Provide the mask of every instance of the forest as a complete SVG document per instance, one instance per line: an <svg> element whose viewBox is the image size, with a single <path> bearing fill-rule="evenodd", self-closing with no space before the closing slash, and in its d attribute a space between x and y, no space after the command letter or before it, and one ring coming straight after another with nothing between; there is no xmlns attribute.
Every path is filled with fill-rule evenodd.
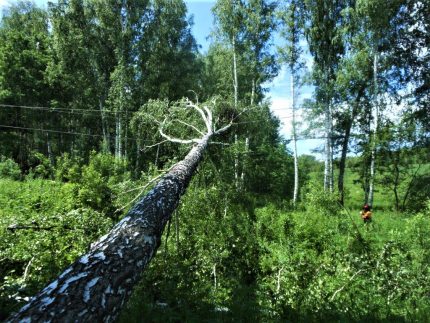
<svg viewBox="0 0 430 323"><path fill-rule="evenodd" d="M15 322L280 322L428 322L430 311L430 0L215 0L212 9L213 26L207 51L203 51L192 32L193 22L185 0L51 0L43 10L31 1L14 1L1 9L0 33L0 321ZM283 71L287 71L290 133L281 133L282 121L274 114L269 95L271 83ZM325 142L312 154L299 155L297 147L313 137ZM371 206L371 221L363 221L360 212L365 204ZM313 89L311 97L303 97L303 88Z"/></svg>

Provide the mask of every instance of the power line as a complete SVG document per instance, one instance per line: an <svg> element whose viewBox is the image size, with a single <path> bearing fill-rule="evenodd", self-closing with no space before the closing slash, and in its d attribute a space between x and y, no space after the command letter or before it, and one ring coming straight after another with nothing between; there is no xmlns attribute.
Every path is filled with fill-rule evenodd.
<svg viewBox="0 0 430 323"><path fill-rule="evenodd" d="M19 108L24 109L44 111L61 113L80 114L84 115L87 114L95 114L99 115L103 113L106 114L125 114L130 118L134 112L129 111L115 111L103 110L105 111L97 110L86 109L74 108L59 108L55 107L37 106L16 105L8 104L0 104L0 107L7 108ZM282 116L275 116L279 119L292 118L293 114ZM280 108L275 109L270 109L270 111L285 111L288 109ZM296 116L300 117L300 113L298 110ZM116 116L104 116L107 117L113 118Z"/></svg>
<svg viewBox="0 0 430 323"><path fill-rule="evenodd" d="M82 133L78 132L67 132L49 129L34 128L28 127L20 127L16 126L2 125L0 124L1 129L2 128L13 129L28 130L45 132L56 133L72 135L79 135L93 137L99 137L103 138L103 135L91 134ZM141 140L134 138L127 137L123 137L123 138L128 140L145 142L150 143L156 143L155 141L145 140Z"/></svg>
<svg viewBox="0 0 430 323"><path fill-rule="evenodd" d="M98 110L67 108L59 108L40 106L32 106L18 105L4 104L0 104L0 107L13 108L18 108L36 110L46 111L53 112L76 113L82 113L80 114L91 113L95 113L99 114L103 113L116 114L118 113L123 114L131 114L131 112L127 111L115 111L103 110L105 111Z"/></svg>

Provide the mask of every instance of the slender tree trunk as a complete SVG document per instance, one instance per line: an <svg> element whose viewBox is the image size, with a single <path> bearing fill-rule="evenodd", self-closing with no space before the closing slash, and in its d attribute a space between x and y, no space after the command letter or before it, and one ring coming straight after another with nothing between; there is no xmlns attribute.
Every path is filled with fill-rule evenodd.
<svg viewBox="0 0 430 323"><path fill-rule="evenodd" d="M255 90L256 84L255 79L252 79L252 85L251 94L250 105L252 106L254 104Z"/></svg>
<svg viewBox="0 0 430 323"><path fill-rule="evenodd" d="M373 74L374 80L374 97L373 118L374 122L373 123L372 135L371 156L370 167L369 190L367 204L373 205L374 193L374 186L376 170L375 171L376 152L377 132L378 128L379 116L378 93L379 93L377 76L378 72L378 53L375 49L374 58Z"/></svg>
<svg viewBox="0 0 430 323"><path fill-rule="evenodd" d="M238 150L238 139L236 133L235 136L235 145L236 149L234 163L234 173L235 185L236 189L239 189L239 158L237 148Z"/></svg>
<svg viewBox="0 0 430 323"><path fill-rule="evenodd" d="M344 141L343 139L341 155L339 166L338 188L340 196L339 197L339 203L344 206L344 199L345 195L344 188L344 179L346 164L346 160L348 149L350 136L353 123L356 113L358 106L358 102L354 102L353 105L352 110L346 125L345 128Z"/></svg>
<svg viewBox="0 0 430 323"><path fill-rule="evenodd" d="M185 158L174 166L148 194L144 196L110 232L91 246L90 251L71 265L55 280L39 293L17 313L9 318L8 322L72 322L76 321L87 322L113 322L119 314L122 307L141 278L142 273L156 252L161 242L161 236L165 226L177 206L188 185L212 134L204 135L199 144L192 148Z"/></svg>
<svg viewBox="0 0 430 323"><path fill-rule="evenodd" d="M234 106L235 110L237 109L238 105L238 85L237 68L236 47L235 36L233 36L232 39L233 61L233 84ZM234 170L235 184L236 189L239 189L239 157L237 151L235 154L234 166ZM237 144L238 142L237 135L235 135L235 144L237 150Z"/></svg>
<svg viewBox="0 0 430 323"><path fill-rule="evenodd" d="M299 175L298 162L297 143L296 120L296 111L295 88L295 76L293 71L291 74L291 84L292 106L292 131L293 143L294 165L294 185L293 200L293 204L295 207L298 199L299 185Z"/></svg>
<svg viewBox="0 0 430 323"><path fill-rule="evenodd" d="M103 142L102 148L104 152L109 152L110 148L109 136L108 131L108 127L105 114L104 105L104 98L100 98L99 101L99 107L101 115L102 124Z"/></svg>
<svg viewBox="0 0 430 323"><path fill-rule="evenodd" d="M120 128L121 126L120 121L120 117L118 112L116 112L115 117L115 152L114 154L116 158L120 158Z"/></svg>
<svg viewBox="0 0 430 323"><path fill-rule="evenodd" d="M332 150L332 124L331 107L329 102L325 112L325 127L326 133L325 152L325 156L324 179L324 190L331 192L333 191L333 165L332 161L333 157Z"/></svg>
<svg viewBox="0 0 430 323"><path fill-rule="evenodd" d="M125 113L124 134L123 155L125 160L126 159L127 161L127 157L128 139L128 112L126 109Z"/></svg>
<svg viewBox="0 0 430 323"><path fill-rule="evenodd" d="M48 157L52 166L56 165L55 164L55 159L52 150L51 140L50 139L49 134L47 131L46 133L47 147Z"/></svg>
<svg viewBox="0 0 430 323"><path fill-rule="evenodd" d="M140 154L141 144L139 139L137 139L136 142L136 154L135 167L135 171L136 175L139 169L140 163L139 165Z"/></svg>
<svg viewBox="0 0 430 323"><path fill-rule="evenodd" d="M238 81L237 70L237 66L236 49L235 36L232 37L233 57L233 78L234 98L234 106L236 110L238 106Z"/></svg>
<svg viewBox="0 0 430 323"><path fill-rule="evenodd" d="M338 188L340 196L339 197L339 203L344 206L344 198L345 194L344 189L344 177L346 165L346 158L348 150L348 146L349 142L352 121L348 121L348 125L346 126L343 143L342 144L341 158L340 159L339 167Z"/></svg>
<svg viewBox="0 0 430 323"><path fill-rule="evenodd" d="M399 181L400 177L399 161L397 158L399 156L396 156L396 159L397 159L394 164L395 174L395 176L393 186L393 191L395 198L395 205L396 211L399 211L400 209L400 200L398 192L399 185L400 179Z"/></svg>
<svg viewBox="0 0 430 323"><path fill-rule="evenodd" d="M122 158L123 154L123 140L122 131L122 117L120 112L118 120L118 157L121 158Z"/></svg>
<svg viewBox="0 0 430 323"><path fill-rule="evenodd" d="M240 181L240 185L242 189L244 188L245 172L245 164L247 164L243 161L248 158L247 152L248 154L249 148L249 139L247 136L245 139L245 155L243 159L242 157L242 162L243 166L242 167Z"/></svg>

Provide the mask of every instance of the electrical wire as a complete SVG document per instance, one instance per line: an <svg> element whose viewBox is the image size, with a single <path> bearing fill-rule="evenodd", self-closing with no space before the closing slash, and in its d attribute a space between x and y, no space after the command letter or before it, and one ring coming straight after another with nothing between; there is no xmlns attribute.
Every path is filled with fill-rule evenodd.
<svg viewBox="0 0 430 323"><path fill-rule="evenodd" d="M99 137L103 138L105 136L101 135L93 134L89 134L77 132L68 132L49 129L36 128L26 127L22 127L6 125L1 125L0 123L0 128L13 129L26 130L39 131L43 132L56 133L72 135L79 135L91 137ZM141 140L134 138L126 137L122 137L125 139L133 141L137 141L151 143L156 143L155 141L145 140Z"/></svg>

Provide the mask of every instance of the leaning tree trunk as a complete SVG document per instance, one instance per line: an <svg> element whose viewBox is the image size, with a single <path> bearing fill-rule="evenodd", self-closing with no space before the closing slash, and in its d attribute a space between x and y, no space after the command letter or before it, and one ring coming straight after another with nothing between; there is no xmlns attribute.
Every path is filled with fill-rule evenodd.
<svg viewBox="0 0 430 323"><path fill-rule="evenodd" d="M154 255L160 244L163 230L167 222L178 205L179 200L188 185L212 134L208 133L192 149L185 158L174 166L147 195L143 197L111 231L91 246L90 251L66 269L59 277L40 292L26 305L17 313L9 318L8 322L110 322L114 321L120 312L121 308L130 296L133 288L139 281L142 273Z"/></svg>

